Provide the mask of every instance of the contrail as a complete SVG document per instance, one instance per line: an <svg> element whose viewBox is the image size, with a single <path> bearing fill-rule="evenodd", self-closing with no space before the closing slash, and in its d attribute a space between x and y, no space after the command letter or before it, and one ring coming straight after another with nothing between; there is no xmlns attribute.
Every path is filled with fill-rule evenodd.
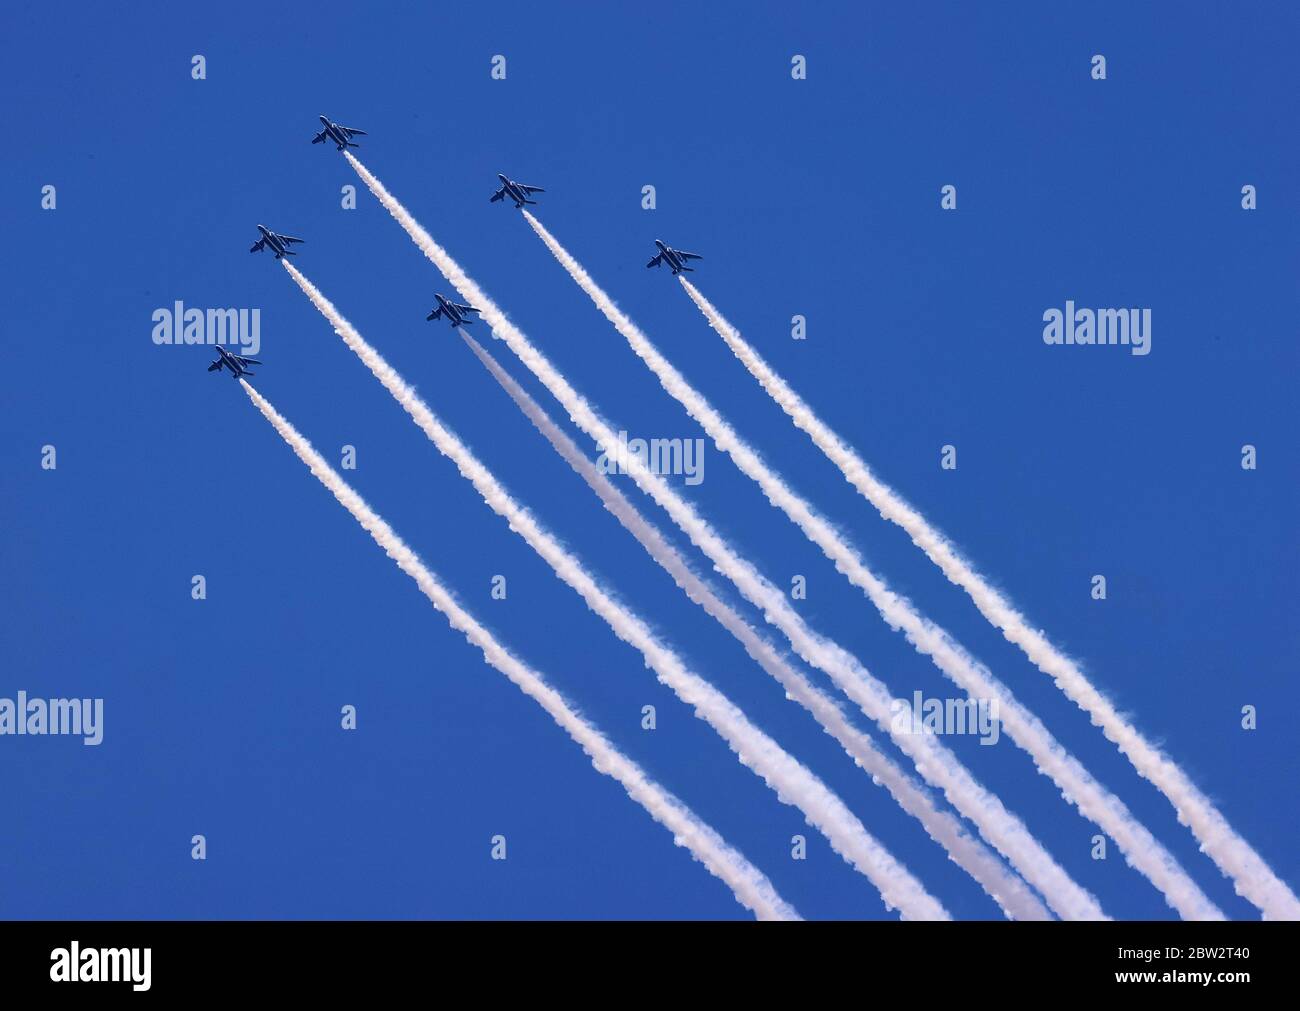
<svg viewBox="0 0 1300 1011"><path fill-rule="evenodd" d="M402 378L311 283L287 261L282 261L287 271L342 338L438 448L474 486L489 507L508 522L511 530L523 538L621 639L639 651L661 681L669 687L726 741L742 763L760 776L782 801L793 804L829 841L834 849L877 887L888 908L897 909L905 919L948 919L945 909L868 832L841 800L818 778L757 727L725 695L687 668L677 655L656 639L644 621L601 589L580 561L561 546L557 539L512 498L491 473L432 412Z"/></svg>
<svg viewBox="0 0 1300 1011"><path fill-rule="evenodd" d="M797 426L807 434L860 494L873 504L883 518L900 526L946 577L966 591L981 613L1083 710L1123 752L1140 775L1154 784L1174 805L1181 823L1188 825L1203 849L1235 884L1237 893L1258 907L1268 918L1300 920L1300 902L1248 843L1234 832L1223 816L1176 765L1117 712L1111 702L1093 686L1077 664L1065 656L964 559L950 541L888 485L878 479L862 459L818 418L809 406L790 388L692 284L681 277L683 287L730 349Z"/></svg>
<svg viewBox="0 0 1300 1011"><path fill-rule="evenodd" d="M1038 770L1051 778L1070 802L1112 837L1128 862L1151 880L1178 913L1188 919L1223 919L1223 915L1178 864L1174 857L1134 818L1120 800L1104 788L1053 737L1037 718L1020 706L1007 688L938 626L921 616L906 599L890 590L834 528L788 486L683 377L536 218L524 210L525 218L557 259L672 395L746 475L756 482L770 502L786 514L850 582L862 589L887 623L904 636L975 700L998 700L1000 723L1012 740L1032 757Z"/></svg>
<svg viewBox="0 0 1300 1011"><path fill-rule="evenodd" d="M436 609L446 616L452 628L464 634L467 640L482 651L486 661L539 704L591 759L596 770L617 780L632 799L642 806L652 818L673 833L675 843L686 848L702 865L731 888L737 900L761 920L800 919L795 910L779 896L767 877L676 798L647 776L638 765L621 753L602 733L580 716L542 676L511 654L462 607L383 519L352 489L274 407L241 377L240 382L252 401L311 471L409 577L413 579Z"/></svg>
<svg viewBox="0 0 1300 1011"><path fill-rule="evenodd" d="M892 699L885 686L844 650L813 633L785 599L783 594L733 551L723 538L657 475L651 473L635 455L627 468L639 488L651 496L743 595L786 635L798 655L829 675L909 756L924 780L942 791L951 804L978 827L982 837L1009 861L1044 897L1054 912L1067 919L1105 919L1097 901L1073 881L998 798L984 789L943 745L927 734L896 733L891 725ZM564 407L573 422L598 444L612 446L617 442L613 432L559 372L415 219L350 152L343 152L362 180L423 252L470 303L476 305L498 339L502 339Z"/></svg>
<svg viewBox="0 0 1300 1011"><path fill-rule="evenodd" d="M792 666L769 641L760 635L699 576L682 556L595 465L533 399L470 335L460 328L461 337L533 425L598 496L606 508L691 599L713 617L741 643L748 655L783 686L788 696L807 709L862 769L886 789L905 811L919 820L928 834L947 851L949 857L975 879L1011 919L1043 920L1052 918L1045 907L1019 877L1008 872L996 856L964 830L957 819L936 807L929 794L876 748L870 737L851 725L838 706Z"/></svg>

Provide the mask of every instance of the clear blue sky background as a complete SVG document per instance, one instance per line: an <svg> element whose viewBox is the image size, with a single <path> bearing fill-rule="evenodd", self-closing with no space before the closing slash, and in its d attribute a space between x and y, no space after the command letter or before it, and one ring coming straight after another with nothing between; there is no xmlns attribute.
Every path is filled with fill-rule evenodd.
<svg viewBox="0 0 1300 1011"><path fill-rule="evenodd" d="M655 237L704 253L699 286L875 468L938 524L1184 766L1281 876L1297 888L1297 470L1294 403L1297 291L1296 9L1288 4L562 4L356 6L7 4L2 17L5 395L0 420L0 694L103 696L106 741L1 738L0 915L23 917L742 917L744 911L528 700L480 660L284 446L204 349L153 345L151 312L173 303L262 309L261 391L336 464L344 443L358 448L352 482L507 645L540 669L615 740L756 862L807 917L884 917L879 897L681 705L454 473L267 255L248 255L257 221L308 240L297 263L522 499L694 664L836 789L881 841L961 917L996 917L996 908L641 551L528 425L445 325L423 319L443 281L362 186L355 211L341 209L341 187L359 182L332 147L309 145L320 112L370 132L358 154L592 401L635 437L701 435L509 207L487 203L498 171L547 187L539 216L702 391L891 581L981 657L1148 826L1231 916L1252 916L1157 793L907 540L880 520L754 384L667 274L643 269ZM720 453L708 447L703 485L685 491L776 582L808 577L807 619L854 651L900 695L951 690ZM1115 917L1166 917L1171 911L1118 854L1090 859L1093 832L1013 744L950 743ZM1065 302L1153 309L1153 354L1043 345L1041 314ZM499 342L491 350L551 408L553 403ZM360 729L339 730L342 705L358 706ZM1089 599L1092 574L1108 576L1109 600ZM789 859L793 834L809 835L808 860ZM958 186L958 211L939 210L942 185ZM1259 730L1239 729L1241 706L1258 706ZM495 833L510 841L505 864L488 859ZM1107 56L1108 81L1089 79L1092 54ZM1258 471L1240 469L1242 444L1258 446ZM958 447L958 471L940 471L943 444ZM508 576L508 600L489 599L492 575ZM1258 186L1259 210L1240 209L1242 185ZM657 731L638 728L644 704L659 707ZM807 55L808 80L790 79L792 54ZM807 315L808 340L790 340L793 314ZM208 860L189 859L193 834L207 836ZM493 54L508 57L507 80L489 79ZM57 471L39 468L42 445L57 446ZM45 184L57 186L57 211L39 209ZM192 55L207 57L207 80L190 79ZM193 574L207 577L208 599L190 599ZM639 206L645 184L657 186L658 209Z"/></svg>

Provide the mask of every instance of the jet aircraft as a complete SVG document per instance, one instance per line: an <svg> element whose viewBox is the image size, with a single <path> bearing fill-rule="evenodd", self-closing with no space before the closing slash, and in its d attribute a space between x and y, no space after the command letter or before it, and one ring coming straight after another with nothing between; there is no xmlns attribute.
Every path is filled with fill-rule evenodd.
<svg viewBox="0 0 1300 1011"><path fill-rule="evenodd" d="M207 372L220 371L224 367L229 369L233 378L238 378L245 375L250 376L255 375L246 366L263 364L258 360L234 354L221 345L215 345L219 358L208 366Z"/></svg>
<svg viewBox="0 0 1300 1011"><path fill-rule="evenodd" d="M663 262L670 266L672 274L676 275L682 271L691 271L695 269L685 265L686 261L694 259L702 259L701 255L674 249L657 238L655 243L660 252L647 263L647 268L660 266Z"/></svg>
<svg viewBox="0 0 1300 1011"><path fill-rule="evenodd" d="M306 240L289 236L281 235L270 230L261 224L256 225L262 237L251 246L250 252L257 252L269 247L275 254L276 260L280 259L285 255L297 255L294 251L288 248L289 244L301 243Z"/></svg>
<svg viewBox="0 0 1300 1011"><path fill-rule="evenodd" d="M540 192L545 192L542 188L518 183L511 180L502 174L497 175L503 186L490 198L490 202L496 202L508 196L514 202L517 209L522 208L525 204L534 205L538 202L528 199L529 195Z"/></svg>
<svg viewBox="0 0 1300 1011"><path fill-rule="evenodd" d="M435 320L445 316L452 327L471 324L475 321L466 317L467 312L481 312L478 308L446 299L442 294L438 293L434 295L438 304L425 319L430 320Z"/></svg>
<svg viewBox="0 0 1300 1011"><path fill-rule="evenodd" d="M348 147L360 147L350 139L357 135L366 135L365 131L357 129L345 127L331 121L326 117L322 115L318 117L323 127L322 131L313 138L312 144L320 143L328 139L334 142L338 151L342 151Z"/></svg>

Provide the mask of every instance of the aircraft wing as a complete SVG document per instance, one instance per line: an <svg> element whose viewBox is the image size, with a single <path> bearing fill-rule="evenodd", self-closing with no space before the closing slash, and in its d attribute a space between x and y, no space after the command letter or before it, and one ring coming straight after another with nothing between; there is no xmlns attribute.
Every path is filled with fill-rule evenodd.
<svg viewBox="0 0 1300 1011"><path fill-rule="evenodd" d="M532 186L521 184L516 184L518 188L528 193L544 192L544 189L540 187Z"/></svg>
<svg viewBox="0 0 1300 1011"><path fill-rule="evenodd" d="M663 259L662 254L659 254L654 257L646 264L647 268L659 266Z"/></svg>
<svg viewBox="0 0 1300 1011"><path fill-rule="evenodd" d="M459 303L453 303L458 309L466 311L480 312L479 308L468 305Z"/></svg>
<svg viewBox="0 0 1300 1011"><path fill-rule="evenodd" d="M311 143L315 144L323 142L326 138L327 134L323 131L318 134L312 139Z"/></svg>
<svg viewBox="0 0 1300 1011"><path fill-rule="evenodd" d="M700 254L696 254L679 250L676 250L679 256L685 259L700 259L704 258Z"/></svg>
<svg viewBox="0 0 1300 1011"><path fill-rule="evenodd" d="M293 243L302 243L306 240L290 236L281 235L277 236L284 242Z"/></svg>
<svg viewBox="0 0 1300 1011"><path fill-rule="evenodd" d="M213 362L208 366L207 371L219 371L222 367L223 362L220 358Z"/></svg>
<svg viewBox="0 0 1300 1011"><path fill-rule="evenodd" d="M432 310L426 318L428 320L435 320L441 318L442 312L441 306Z"/></svg>
<svg viewBox="0 0 1300 1011"><path fill-rule="evenodd" d="M490 198L490 202L496 202L502 199L505 195L505 189L503 188L494 193L494 195Z"/></svg>
<svg viewBox="0 0 1300 1011"><path fill-rule="evenodd" d="M339 129L349 137L357 135L366 135L365 131L357 129L344 127L340 126Z"/></svg>
<svg viewBox="0 0 1300 1011"><path fill-rule="evenodd" d="M259 251L263 249L265 245L265 239L259 239L250 247L250 252L255 252Z"/></svg>
<svg viewBox="0 0 1300 1011"><path fill-rule="evenodd" d="M253 359L236 355L234 356L241 366L253 364L263 364L260 360Z"/></svg>

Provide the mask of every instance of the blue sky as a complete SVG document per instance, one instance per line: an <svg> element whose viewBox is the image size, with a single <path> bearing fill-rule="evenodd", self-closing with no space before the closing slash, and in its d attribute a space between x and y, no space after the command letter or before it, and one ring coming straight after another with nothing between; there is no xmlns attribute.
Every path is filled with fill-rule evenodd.
<svg viewBox="0 0 1300 1011"><path fill-rule="evenodd" d="M459 12L441 4L168 7L8 4L1 33L9 151L0 166L7 240L6 405L0 416L1 695L104 697L105 741L0 737L6 791L0 915L19 917L742 917L743 910L529 701L480 660L284 446L228 378L205 374L208 349L154 345L151 313L173 304L261 309L260 390L333 462L354 445L359 466L345 475L477 615L637 760L750 857L806 917L886 917L877 893L731 755L475 496L266 255L248 255L257 222L308 239L297 264L524 502L693 664L825 780L957 917L994 917L997 909L641 551L525 421L446 326L423 320L443 281L330 147L309 145L320 112L368 131L358 155L607 417L636 437L701 435L510 208L487 204L498 172L547 187L538 216L772 465L843 530L878 570L985 661L1140 818L1230 916L1254 915L1176 821L1170 806L905 538L878 518L757 387L666 274L644 270L655 237L704 253L698 286L872 466L943 530L1170 753L1292 888L1300 887L1297 809L1297 463L1293 447L1297 252L1295 11L1280 5L985 5L565 4L552 11L506 1ZM948 685L712 445L692 501L776 583L807 577L806 618L864 660L899 695L948 696ZM1171 910L1119 854L1090 859L1093 832L1012 743L948 742L1114 917L1164 918ZM1065 304L1152 308L1152 353L1043 345L1041 313ZM555 405L498 341L489 348L547 407ZM489 860L489 838L507 836L509 860ZM793 834L809 836L808 860L789 859ZM342 705L358 707L359 730L339 729ZM1089 599L1093 574L1108 577L1108 600ZM939 469L942 445L957 446L957 471ZM958 210L939 210L943 185L957 186ZM1240 729L1241 706L1257 706L1259 729ZM639 729L645 704L659 708L658 730ZM808 317L808 339L790 339L792 315ZM807 56L807 81L790 79L794 53ZM189 858L193 834L207 837L208 859ZM493 575L508 577L508 599L490 599ZM1107 80L1089 78L1094 53L1107 57ZM1258 470L1240 468L1245 443L1258 447ZM1258 210L1240 208L1244 184L1257 186ZM192 575L207 578L207 600L190 599ZM494 54L507 57L506 80L489 78ZM356 210L341 208L343 186L358 185Z"/></svg>

